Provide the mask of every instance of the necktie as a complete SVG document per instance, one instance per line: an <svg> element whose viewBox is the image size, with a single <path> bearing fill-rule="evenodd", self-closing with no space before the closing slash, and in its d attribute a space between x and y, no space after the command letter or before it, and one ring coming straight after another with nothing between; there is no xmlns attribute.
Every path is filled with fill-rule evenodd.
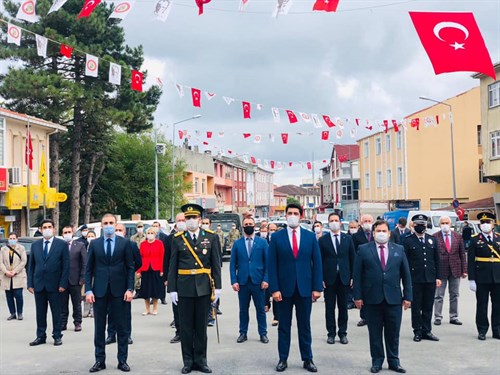
<svg viewBox="0 0 500 375"><path fill-rule="evenodd" d="M107 244L106 249L106 253L107 261L109 262L111 259L111 240L109 237L107 240L106 238Z"/></svg>
<svg viewBox="0 0 500 375"><path fill-rule="evenodd" d="M335 239L335 251L338 255L339 248L340 246L338 234L336 234L334 235Z"/></svg>
<svg viewBox="0 0 500 375"><path fill-rule="evenodd" d="M298 243L296 233L296 229L292 230L292 248L294 257L297 258L299 249L298 247Z"/></svg>
<svg viewBox="0 0 500 375"><path fill-rule="evenodd" d="M194 233L192 237L194 243L196 243L196 236Z"/></svg>
<svg viewBox="0 0 500 375"><path fill-rule="evenodd" d="M250 258L252 251L252 238L247 238L247 249L248 257Z"/></svg>
<svg viewBox="0 0 500 375"><path fill-rule="evenodd" d="M380 252L380 259L382 270L385 271L386 267L386 263L384 250L384 246L382 245L379 246Z"/></svg>
<svg viewBox="0 0 500 375"><path fill-rule="evenodd" d="M368 230L368 232L366 232L366 236L367 238L369 243L371 240L371 234Z"/></svg>
<svg viewBox="0 0 500 375"><path fill-rule="evenodd" d="M491 237L489 236L487 236L487 240L490 244L491 242Z"/></svg>
<svg viewBox="0 0 500 375"><path fill-rule="evenodd" d="M451 248L450 240L449 235L450 234L445 234L445 238L446 238L445 242L445 246L448 253L450 252Z"/></svg>
<svg viewBox="0 0 500 375"><path fill-rule="evenodd" d="M48 247L49 241L45 241L44 250L44 259L47 258L48 254Z"/></svg>
<svg viewBox="0 0 500 375"><path fill-rule="evenodd" d="M420 241L423 245L425 242L424 243L424 238L422 237L421 236Z"/></svg>

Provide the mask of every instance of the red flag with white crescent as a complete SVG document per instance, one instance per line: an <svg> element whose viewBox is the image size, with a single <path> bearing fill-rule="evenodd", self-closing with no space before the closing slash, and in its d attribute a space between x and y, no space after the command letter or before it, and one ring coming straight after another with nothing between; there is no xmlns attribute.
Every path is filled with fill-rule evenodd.
<svg viewBox="0 0 500 375"><path fill-rule="evenodd" d="M251 104L250 102L242 101L243 114L243 118L246 119L250 119L251 111Z"/></svg>
<svg viewBox="0 0 500 375"><path fill-rule="evenodd" d="M420 122L419 118L413 118L415 119L411 119L411 127L413 128L417 128L415 129L419 130Z"/></svg>
<svg viewBox="0 0 500 375"><path fill-rule="evenodd" d="M26 136L25 153L25 162L29 169L33 171L33 147L31 135L29 130L28 128Z"/></svg>
<svg viewBox="0 0 500 375"><path fill-rule="evenodd" d="M384 132L384 133L388 133L389 128L389 124L388 120L383 120Z"/></svg>
<svg viewBox="0 0 500 375"><path fill-rule="evenodd" d="M246 139L250 137L251 135L251 133L243 133L243 137Z"/></svg>
<svg viewBox="0 0 500 375"><path fill-rule="evenodd" d="M290 123L291 124L298 122L298 120L296 116L292 110L286 110L287 115Z"/></svg>
<svg viewBox="0 0 500 375"><path fill-rule="evenodd" d="M334 127L335 125L332 120L331 120L329 116L325 115L322 116L325 122L328 127Z"/></svg>
<svg viewBox="0 0 500 375"><path fill-rule="evenodd" d="M307 169L310 170L312 169L312 163L311 162L307 162Z"/></svg>
<svg viewBox="0 0 500 375"><path fill-rule="evenodd" d="M395 132L399 132L399 127L396 120L393 119L392 121L393 127Z"/></svg>
<svg viewBox="0 0 500 375"><path fill-rule="evenodd" d="M282 133L281 136L283 144L287 144L288 142L288 133Z"/></svg>
<svg viewBox="0 0 500 375"><path fill-rule="evenodd" d="M208 139L212 138L212 136L213 132L211 131L207 131L206 134Z"/></svg>
<svg viewBox="0 0 500 375"><path fill-rule="evenodd" d="M132 90L140 92L144 91L143 90L143 86L142 88L143 82L143 73L140 72L135 70L132 70L131 81L131 86Z"/></svg>
<svg viewBox="0 0 500 375"><path fill-rule="evenodd" d="M313 7L313 11L315 11L336 12L339 2L339 0L316 0Z"/></svg>
<svg viewBox="0 0 500 375"><path fill-rule="evenodd" d="M204 4L206 4L210 2L212 0L195 0L197 7L198 5L199 13L198 13L199 15L203 14L203 8Z"/></svg>
<svg viewBox="0 0 500 375"><path fill-rule="evenodd" d="M201 89L191 88L192 98L192 102L194 107L201 107Z"/></svg>
<svg viewBox="0 0 500 375"><path fill-rule="evenodd" d="M61 44L60 49L60 54L68 58L71 58L73 48L70 46L63 44Z"/></svg>
<svg viewBox="0 0 500 375"><path fill-rule="evenodd" d="M321 135L321 139L324 140L328 140L329 136L329 131L322 131Z"/></svg>
<svg viewBox="0 0 500 375"><path fill-rule="evenodd" d="M79 19L85 17L89 17L91 14L99 4L100 4L101 0L86 0L86 1L80 13L77 18Z"/></svg>

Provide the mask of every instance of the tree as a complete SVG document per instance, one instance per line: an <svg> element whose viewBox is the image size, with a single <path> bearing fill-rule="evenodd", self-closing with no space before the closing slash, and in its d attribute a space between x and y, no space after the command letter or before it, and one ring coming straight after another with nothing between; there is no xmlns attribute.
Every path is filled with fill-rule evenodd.
<svg viewBox="0 0 500 375"><path fill-rule="evenodd" d="M70 183L62 182L70 193L68 223L78 224L83 181L84 187L85 215L89 215L88 206L107 157L108 136L113 126L119 126L131 133L151 128L154 114L162 91L156 86L142 93L130 90L130 69L139 69L143 62L143 51L141 46L132 48L125 45L123 28L119 26L120 20L107 18L111 12L111 5L102 4L97 7L89 18L76 19L85 1L69 0L59 11L46 15L52 3L48 0L39 0L35 9L41 20L32 24L10 20L32 32L71 46L78 50L69 58L62 57L59 52L60 45L49 41L47 59L37 56L35 35L24 32L21 48L10 46L0 49L0 58L13 60L22 63L8 69L8 73L0 77L0 95L6 99L6 106L11 109L43 118L58 123L68 125L68 133L59 136L60 142L51 142L52 147L62 147L56 152L62 161L60 170L52 170L52 178L61 172L62 179L69 179ZM100 57L98 78L85 76L86 56L81 51ZM107 82L110 61L122 65L122 84L117 86ZM12 18L17 12L19 4L11 0L4 0L4 7ZM87 162L82 164L83 156Z"/></svg>
<svg viewBox="0 0 500 375"><path fill-rule="evenodd" d="M290 204L294 204L301 205L300 201L297 199L293 197L289 196L287 198L287 205Z"/></svg>

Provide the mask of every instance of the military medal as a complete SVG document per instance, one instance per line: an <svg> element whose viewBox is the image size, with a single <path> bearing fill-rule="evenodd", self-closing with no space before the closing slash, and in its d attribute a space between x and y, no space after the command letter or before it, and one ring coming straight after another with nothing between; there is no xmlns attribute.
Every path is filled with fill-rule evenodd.
<svg viewBox="0 0 500 375"><path fill-rule="evenodd" d="M431 246L433 242L432 243L432 239L428 239L428 242Z"/></svg>
<svg viewBox="0 0 500 375"><path fill-rule="evenodd" d="M207 249L203 249L202 252L203 255L206 255L208 251Z"/></svg>

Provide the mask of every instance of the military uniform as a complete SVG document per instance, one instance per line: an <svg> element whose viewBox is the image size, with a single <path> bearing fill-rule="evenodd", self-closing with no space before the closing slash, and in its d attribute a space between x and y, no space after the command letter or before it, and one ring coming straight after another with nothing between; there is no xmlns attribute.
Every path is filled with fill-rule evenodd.
<svg viewBox="0 0 500 375"><path fill-rule="evenodd" d="M224 246L224 231L223 233L222 229L217 229L215 232L216 235L218 236L221 249L221 253L222 253Z"/></svg>
<svg viewBox="0 0 500 375"><path fill-rule="evenodd" d="M221 289L221 271L219 253L218 240L212 231L198 229L194 233L197 239L193 240L193 232L177 232L172 239L172 245L168 281L168 292L178 292L179 323L183 361L186 370L208 368L207 363L207 317L212 295L212 288L209 273L212 278L216 289ZM190 245L203 265L203 268L191 253L185 241ZM183 209L186 215L190 214Z"/></svg>
<svg viewBox="0 0 500 375"><path fill-rule="evenodd" d="M241 236L241 235L238 229L231 229L228 236L228 248L231 249L232 249L234 242L240 238Z"/></svg>
<svg viewBox="0 0 500 375"><path fill-rule="evenodd" d="M141 243L146 240L146 235L143 233L137 233L130 237L130 240L136 243L139 248L140 248Z"/></svg>
<svg viewBox="0 0 500 375"><path fill-rule="evenodd" d="M130 237L130 241L136 243L138 249L140 249L140 246L142 242L146 240L146 237L145 233L141 233L137 232L137 233ZM136 290L136 294L135 298L138 298L138 294L141 287L141 278L139 277L138 276L136 271L134 274L134 289ZM144 224L142 222L138 222L137 225L138 229L140 227L144 228Z"/></svg>
<svg viewBox="0 0 500 375"><path fill-rule="evenodd" d="M476 235L471 237L470 247L468 251L468 277L470 281L475 281L476 287L476 324L479 335L478 338L484 340L489 327L487 314L488 310L488 300L491 296L492 305L491 320L492 332L494 338L500 339L500 235L491 231L489 241L487 234L482 232Z"/></svg>
<svg viewBox="0 0 500 375"><path fill-rule="evenodd" d="M422 338L436 341L438 340L435 336L431 334L431 324L436 286L436 280L441 278L439 263L439 252L436 238L430 235L424 233L419 237L415 233L403 239L403 244L410 268L412 282L413 298L411 311L412 317L412 327L414 331L414 341L420 341ZM423 220L427 220L426 216ZM412 221L417 221L412 218Z"/></svg>

